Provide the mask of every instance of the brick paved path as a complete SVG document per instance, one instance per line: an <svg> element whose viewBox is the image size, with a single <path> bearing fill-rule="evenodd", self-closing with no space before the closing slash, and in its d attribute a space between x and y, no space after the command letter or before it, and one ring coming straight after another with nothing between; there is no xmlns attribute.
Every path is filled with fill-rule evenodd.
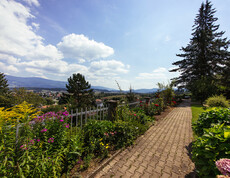
<svg viewBox="0 0 230 178"><path fill-rule="evenodd" d="M194 165L190 159L188 155L189 154L188 149L190 142L191 144L192 138L191 119L192 117L190 105L190 101L186 100L180 105L169 113L165 118L160 120L153 126L142 136L137 140L135 145L131 148L126 149L117 156L95 176L96 178L119 177L126 178L130 177L134 178L139 177L147 178L149 177L153 178L184 177L194 177L193 173Z"/></svg>

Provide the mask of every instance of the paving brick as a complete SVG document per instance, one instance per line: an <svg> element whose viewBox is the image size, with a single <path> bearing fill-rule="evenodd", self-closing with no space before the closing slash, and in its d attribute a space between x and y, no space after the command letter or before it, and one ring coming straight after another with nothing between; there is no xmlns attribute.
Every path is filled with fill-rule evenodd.
<svg viewBox="0 0 230 178"><path fill-rule="evenodd" d="M170 112L165 118L161 119L154 124L145 134L138 138L134 146L131 146L123 151L119 154L103 170L98 173L95 177L108 177L112 176L117 177L122 176L123 178L134 177L150 177L152 178L169 177L175 178L180 177L184 177L194 170L195 167L188 155L187 147L192 140L192 136L191 119L192 117L190 105L190 101L187 100L179 106Z"/></svg>
<svg viewBox="0 0 230 178"><path fill-rule="evenodd" d="M136 172L138 172L142 174L144 173L144 171L146 168L142 166L138 166L140 167L136 169Z"/></svg>

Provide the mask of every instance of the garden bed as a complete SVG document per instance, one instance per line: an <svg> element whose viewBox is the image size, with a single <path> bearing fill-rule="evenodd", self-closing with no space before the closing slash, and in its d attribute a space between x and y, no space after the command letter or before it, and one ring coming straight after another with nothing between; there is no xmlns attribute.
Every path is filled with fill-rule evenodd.
<svg viewBox="0 0 230 178"><path fill-rule="evenodd" d="M79 165L77 165L71 170L70 175L71 178L78 177L92 177L101 170L115 158L118 154L122 152L125 148L121 148L121 149L114 151L110 152L108 157L104 159L96 158L92 160L88 168L89 169L83 170L85 171L78 172L79 168ZM159 115L154 115L155 121L159 121L167 116L175 107L167 106L167 108ZM135 142L142 138L142 136L146 133L144 133L137 138ZM132 149L132 148L135 144L134 142L134 145L132 145L126 148L127 149ZM155 122L149 127L149 128L155 124Z"/></svg>

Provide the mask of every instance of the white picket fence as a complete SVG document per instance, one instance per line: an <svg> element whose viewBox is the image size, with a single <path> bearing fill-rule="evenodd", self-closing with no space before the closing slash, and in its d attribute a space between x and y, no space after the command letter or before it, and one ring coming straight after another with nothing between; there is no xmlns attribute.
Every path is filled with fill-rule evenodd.
<svg viewBox="0 0 230 178"><path fill-rule="evenodd" d="M79 126L82 130L83 125L85 125L86 124L88 120L92 119L99 120L107 120L108 118L107 116L109 108L108 106L104 106L100 107L89 107L74 110L71 110L70 116L71 120L70 127L71 131L73 128L74 127L78 128ZM127 105L131 107L139 106L140 105L140 101L136 102L126 104L122 104L117 107L119 107L126 106ZM16 128L16 141L19 136L19 130L23 125L23 123L20 123L21 124L17 124L15 130ZM150 99L150 103L151 103L155 102L153 98L151 101ZM145 103L147 101L142 101L142 103ZM19 120L17 118L17 123L19 123ZM9 127L11 127L10 125Z"/></svg>
<svg viewBox="0 0 230 178"><path fill-rule="evenodd" d="M76 109L75 114L73 110L71 110L71 115L70 113L71 121L71 127L72 129L74 123L76 127L80 126L82 129L83 124L86 124L88 119L105 120L105 115L108 114L108 106L101 106L103 107L98 107L94 108L93 106L91 109L91 107L83 109L84 108L78 109ZM74 120L74 116L75 118L75 122L73 122Z"/></svg>

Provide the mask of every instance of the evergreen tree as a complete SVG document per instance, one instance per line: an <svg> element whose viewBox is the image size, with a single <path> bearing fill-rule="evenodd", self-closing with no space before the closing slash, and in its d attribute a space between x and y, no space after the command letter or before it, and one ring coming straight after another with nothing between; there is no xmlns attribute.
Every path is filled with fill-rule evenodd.
<svg viewBox="0 0 230 178"><path fill-rule="evenodd" d="M11 106L9 93L8 82L6 79L4 74L2 73L0 73L0 107L9 107Z"/></svg>
<svg viewBox="0 0 230 178"><path fill-rule="evenodd" d="M191 91L196 100L204 101L208 97L212 95L217 93L218 89L217 82L218 84L218 75L223 76L223 73L226 67L226 63L229 59L230 53L227 51L230 43L226 38L221 38L224 33L223 31L217 32L219 25L214 24L218 19L214 15L216 11L212 6L211 2L207 0L206 3L202 3L198 13L195 19L195 23L192 30L192 37L189 44L181 49L184 52L181 54L177 54L178 57L182 57L183 59L173 63L173 64L179 67L170 71L170 72L174 72L178 71L181 72L180 76L174 79L176 85L182 88L186 88Z"/></svg>
<svg viewBox="0 0 230 178"><path fill-rule="evenodd" d="M9 91L8 84L8 82L5 77L4 73L0 73L0 95L7 95Z"/></svg>
<svg viewBox="0 0 230 178"><path fill-rule="evenodd" d="M73 74L72 77L68 78L68 84L66 84L67 91L71 94L70 95L69 100L72 105L72 107L73 109L73 106L80 107L85 107L92 104L94 100L94 99L93 89L89 89L92 87L91 86L88 82L87 83L84 76L79 73L75 74Z"/></svg>

